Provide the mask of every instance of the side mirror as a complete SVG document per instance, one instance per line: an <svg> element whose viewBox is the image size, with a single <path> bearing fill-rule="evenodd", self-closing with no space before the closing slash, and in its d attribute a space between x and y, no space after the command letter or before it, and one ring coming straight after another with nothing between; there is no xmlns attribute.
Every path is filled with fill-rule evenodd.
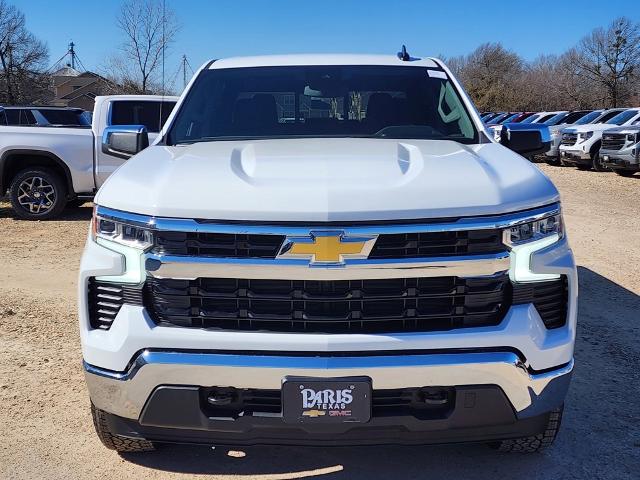
<svg viewBox="0 0 640 480"><path fill-rule="evenodd" d="M148 133L145 126L139 125L118 125L105 128L102 138L102 152L111 155L121 158L127 159L149 146L149 140Z"/></svg>
<svg viewBox="0 0 640 480"><path fill-rule="evenodd" d="M551 145L551 140L549 128L545 125L529 124L508 123L503 125L500 134L500 143L510 149L526 157L544 153L548 151Z"/></svg>

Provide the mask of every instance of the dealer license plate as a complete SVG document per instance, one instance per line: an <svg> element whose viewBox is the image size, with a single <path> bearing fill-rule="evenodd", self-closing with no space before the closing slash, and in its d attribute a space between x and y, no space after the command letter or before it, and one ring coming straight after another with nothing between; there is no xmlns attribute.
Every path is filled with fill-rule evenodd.
<svg viewBox="0 0 640 480"><path fill-rule="evenodd" d="M363 423L369 421L371 417L371 397L372 391L371 380L367 377L323 378L297 377L285 377L282 386L282 404L284 421L288 423L342 423L346 422Z"/></svg>

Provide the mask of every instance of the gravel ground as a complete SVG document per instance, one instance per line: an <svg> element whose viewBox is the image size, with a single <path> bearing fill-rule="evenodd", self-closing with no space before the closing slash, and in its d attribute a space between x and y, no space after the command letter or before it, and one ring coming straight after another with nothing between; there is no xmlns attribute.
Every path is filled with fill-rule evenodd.
<svg viewBox="0 0 640 480"><path fill-rule="evenodd" d="M184 478L283 479L318 477L359 479L382 478L432 478L623 479L640 477L640 380L637 366L640 361L640 175L632 178L541 165L561 191L569 236L579 265L581 296L575 375L569 395L563 428L555 446L545 453L527 456L499 454L481 445L422 447L315 448L252 447L241 450L187 446L171 447L149 455L121 457L101 446L94 434L80 365L81 357L75 309L75 277L91 213L90 204L68 212L61 221L27 222L13 220L7 202L0 200L0 478Z"/></svg>

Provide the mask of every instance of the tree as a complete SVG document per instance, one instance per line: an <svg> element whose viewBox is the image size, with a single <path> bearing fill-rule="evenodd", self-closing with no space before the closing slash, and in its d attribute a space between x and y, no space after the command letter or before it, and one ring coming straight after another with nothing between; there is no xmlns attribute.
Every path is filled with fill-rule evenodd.
<svg viewBox="0 0 640 480"><path fill-rule="evenodd" d="M158 75L163 53L174 42L179 26L172 11L168 8L163 13L163 3L159 0L125 0L115 23L124 34L125 40L121 48L124 58L111 62L117 66L116 71L121 84L130 84L130 90L137 90L141 93L148 93L153 84L159 84ZM138 88L132 88L133 84Z"/></svg>
<svg viewBox="0 0 640 480"><path fill-rule="evenodd" d="M48 49L46 45L26 29L24 14L14 6L7 4L5 0L0 0L0 65L2 69L0 76L0 102L11 104L30 103L40 100L45 97L50 96L48 76L43 73L48 57Z"/></svg>
<svg viewBox="0 0 640 480"><path fill-rule="evenodd" d="M479 110L510 110L517 99L512 86L520 77L523 71L523 60L516 54L507 50L498 43L484 43L473 52L465 57L457 57L452 60L453 69L458 75L461 81L476 104Z"/></svg>
<svg viewBox="0 0 640 480"><path fill-rule="evenodd" d="M621 106L632 94L635 83L638 79L640 63L640 26L624 16L613 21L607 29L598 28L582 39L574 51L570 53L569 64L575 75L583 76L603 88L608 105L612 107Z"/></svg>

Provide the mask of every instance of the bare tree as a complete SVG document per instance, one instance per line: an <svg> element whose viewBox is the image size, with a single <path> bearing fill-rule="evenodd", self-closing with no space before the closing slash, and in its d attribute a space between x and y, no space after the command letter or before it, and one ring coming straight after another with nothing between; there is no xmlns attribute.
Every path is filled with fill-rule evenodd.
<svg viewBox="0 0 640 480"><path fill-rule="evenodd" d="M514 82L518 80L523 71L523 60L516 54L507 50L498 43L487 43L482 45L466 57L457 57L453 59L453 69L459 76L461 81L480 110L496 110L511 109L517 97L512 87Z"/></svg>
<svg viewBox="0 0 640 480"><path fill-rule="evenodd" d="M119 82L136 85L139 93L149 93L150 88L154 83L158 83L158 75L164 50L168 49L175 40L179 27L173 11L167 8L163 13L163 3L159 0L125 0L116 21L117 25L124 34L125 40L121 48L124 58L118 62L118 67L115 73L122 77Z"/></svg>
<svg viewBox="0 0 640 480"><path fill-rule="evenodd" d="M582 39L570 57L570 63L575 75L580 75L603 87L608 105L614 107L619 106L628 99L638 78L640 63L640 25L625 17L621 17L613 21L607 29L598 28Z"/></svg>
<svg viewBox="0 0 640 480"><path fill-rule="evenodd" d="M48 57L48 49L46 45L26 29L24 14L14 6L7 4L5 0L0 0L0 65L2 69L0 76L0 99L5 103L13 104L34 102L46 97L49 89L49 78L43 73Z"/></svg>

